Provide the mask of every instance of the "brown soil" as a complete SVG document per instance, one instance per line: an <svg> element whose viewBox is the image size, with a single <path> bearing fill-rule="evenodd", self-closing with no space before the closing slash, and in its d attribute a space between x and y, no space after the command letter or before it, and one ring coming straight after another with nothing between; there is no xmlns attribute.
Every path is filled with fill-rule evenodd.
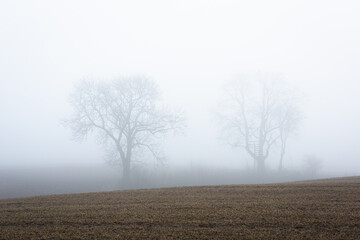
<svg viewBox="0 0 360 240"><path fill-rule="evenodd" d="M37 197L0 200L0 239L166 239L360 239L360 177L343 178L280 184L208 186L198 187L184 187L161 189L121 191L80 194L41 196Z"/></svg>

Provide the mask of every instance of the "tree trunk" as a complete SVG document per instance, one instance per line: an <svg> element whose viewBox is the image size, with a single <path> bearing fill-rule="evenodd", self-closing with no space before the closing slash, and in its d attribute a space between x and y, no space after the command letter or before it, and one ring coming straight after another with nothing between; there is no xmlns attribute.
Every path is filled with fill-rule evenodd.
<svg viewBox="0 0 360 240"><path fill-rule="evenodd" d="M132 139L131 137L127 137L127 143L126 152L125 163L123 167L123 178L124 182L129 183L130 181L130 166L132 155Z"/></svg>
<svg viewBox="0 0 360 240"><path fill-rule="evenodd" d="M127 160L123 162L123 181L127 183L130 181L130 161Z"/></svg>
<svg viewBox="0 0 360 240"><path fill-rule="evenodd" d="M265 158L261 156L262 157L258 157L257 160L257 168L259 172L264 172L265 170Z"/></svg>
<svg viewBox="0 0 360 240"><path fill-rule="evenodd" d="M285 135L281 137L281 149L280 156L279 167L279 171L283 170L283 161L285 153L286 147L286 145L287 135Z"/></svg>
<svg viewBox="0 0 360 240"><path fill-rule="evenodd" d="M279 165L279 171L282 171L283 169L283 160L285 152L284 150L281 150L280 158Z"/></svg>

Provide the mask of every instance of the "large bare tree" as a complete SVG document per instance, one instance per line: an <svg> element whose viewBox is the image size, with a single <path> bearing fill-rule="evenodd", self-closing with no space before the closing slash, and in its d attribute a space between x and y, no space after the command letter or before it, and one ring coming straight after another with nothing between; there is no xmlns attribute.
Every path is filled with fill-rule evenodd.
<svg viewBox="0 0 360 240"><path fill-rule="evenodd" d="M158 92L156 84L152 81L144 77L138 76L134 77L126 77L118 78L110 82L97 82L86 80L77 85L75 90L70 96L70 100L74 110L73 116L66 121L68 125L72 130L76 138L81 140L90 133L96 132L101 143L106 145L108 150L110 149L113 157L122 167L124 180L129 180L131 166L133 159L134 153L147 151L158 160L162 159L157 148L157 138L169 132L182 128L182 117L180 114L172 113L165 109L158 106Z"/></svg>
<svg viewBox="0 0 360 240"><path fill-rule="evenodd" d="M259 171L265 171L265 161L268 157L273 147L280 144L281 152L280 160L281 168L285 152L286 144L288 137L294 130L298 121L295 120L298 112L294 99L293 91L286 89L280 75L272 73L259 73L255 75L244 75L233 81L226 87L225 101L223 102L222 109L220 114L223 132L227 133L226 135L227 139L232 146L244 148L254 161Z"/></svg>

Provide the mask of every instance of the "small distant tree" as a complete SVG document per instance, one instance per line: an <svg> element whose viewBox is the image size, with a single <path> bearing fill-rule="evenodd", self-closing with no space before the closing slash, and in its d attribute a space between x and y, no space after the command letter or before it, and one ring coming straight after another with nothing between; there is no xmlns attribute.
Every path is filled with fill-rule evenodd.
<svg viewBox="0 0 360 240"><path fill-rule="evenodd" d="M305 156L304 161L304 167L305 172L311 175L312 176L316 176L319 171L322 167L322 160L317 157L313 155L307 155L309 156Z"/></svg>
<svg viewBox="0 0 360 240"><path fill-rule="evenodd" d="M277 143L281 142L281 153L280 162L281 168L289 135L295 130L297 123L298 110L293 96L293 92L289 90L281 79L280 75L272 73L261 73L254 75L242 76L234 81L230 82L225 91L225 100L221 108L220 118L222 125L222 132L226 133L226 138L231 145L235 147L242 147L252 157L259 171L265 171L265 161L269 156L271 150Z"/></svg>
<svg viewBox="0 0 360 240"><path fill-rule="evenodd" d="M295 133L297 129L299 123L301 119L301 117L296 105L295 104L295 98L292 98L292 101L288 101L283 103L284 105L282 110L280 114L280 118L283 119L281 124L280 125L278 130L279 132L280 157L279 164L279 168L278 166L279 171L283 170L283 163L286 150L287 144L289 137Z"/></svg>
<svg viewBox="0 0 360 240"><path fill-rule="evenodd" d="M85 80L75 87L75 91L70 95L70 100L74 110L72 117L66 121L67 125L71 128L75 138L81 140L90 133L96 132L101 144L105 144L111 152L113 159L122 166L124 180L128 182L134 153L148 151L156 160L161 161L162 157L157 148L156 139L171 131L180 130L183 126L183 118L180 114L170 112L163 108L160 108L158 102L158 92L156 84L152 81L144 77L137 76L135 77L126 77L118 78L110 82L97 82Z"/></svg>

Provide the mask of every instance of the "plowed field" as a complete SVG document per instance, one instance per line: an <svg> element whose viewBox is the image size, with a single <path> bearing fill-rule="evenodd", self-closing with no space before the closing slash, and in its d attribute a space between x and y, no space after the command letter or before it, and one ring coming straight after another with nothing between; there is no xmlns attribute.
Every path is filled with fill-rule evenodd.
<svg viewBox="0 0 360 240"><path fill-rule="evenodd" d="M360 177L351 177L323 180L291 183L256 185L240 185L185 187L158 189L105 192L81 194L55 195L13 199L0 199L0 239L170 239L354 239L360 239Z"/></svg>

